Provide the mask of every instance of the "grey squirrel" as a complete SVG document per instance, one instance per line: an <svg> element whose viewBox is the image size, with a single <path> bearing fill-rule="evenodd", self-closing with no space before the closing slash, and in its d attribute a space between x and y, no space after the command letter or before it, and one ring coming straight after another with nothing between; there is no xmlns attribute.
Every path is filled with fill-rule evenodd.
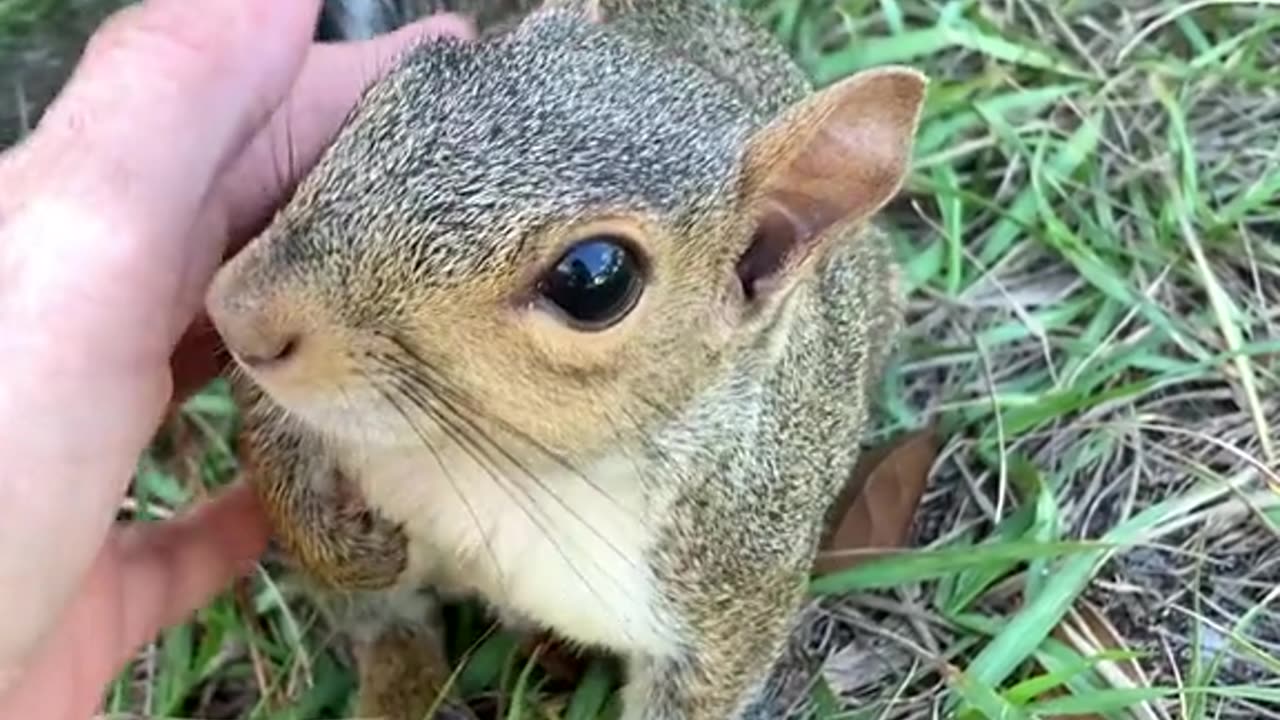
<svg viewBox="0 0 1280 720"><path fill-rule="evenodd" d="M281 543L352 637L359 667L360 716L418 720L437 701L447 678L435 606L439 598L479 596L507 622L549 629L570 642L615 652L625 659L624 720L705 720L746 717L793 627L828 511L853 467L868 416L867 396L900 329L902 306L892 251L872 220L905 181L926 87L924 75L903 67L876 67L816 91L770 35L716 0L549 0L475 42L431 41L410 53L365 95L335 140L267 229L219 270L206 300L210 316L236 361L231 380L244 416L243 467L263 498Z"/></svg>

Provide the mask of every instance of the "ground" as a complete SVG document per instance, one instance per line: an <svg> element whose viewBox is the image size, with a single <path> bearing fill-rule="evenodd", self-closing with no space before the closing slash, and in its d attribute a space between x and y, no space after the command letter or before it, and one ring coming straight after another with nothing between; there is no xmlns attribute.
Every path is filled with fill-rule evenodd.
<svg viewBox="0 0 1280 720"><path fill-rule="evenodd" d="M934 421L942 442L911 535L913 552L814 580L814 600L774 686L779 717L916 718L941 717L1280 718L1280 479L1275 475L1280 255L1280 6L1275 2L858 1L757 0L748 4L820 83L885 62L910 63L933 78L913 177L884 220L894 230L912 298L909 332L883 388L875 445ZM108 693L107 711L156 717L303 719L345 717L352 687L342 651L269 563L256 576L147 648ZM599 718L615 682L611 665L601 661L576 680L554 680L471 608L459 608L450 621L460 689L495 718ZM234 412L217 384L191 401L142 460L125 514L163 516L234 473ZM58 81L58 50L81 42L103 0L2 0L0 18L0 92L23 100L0 113L0 138L12 139Z"/></svg>

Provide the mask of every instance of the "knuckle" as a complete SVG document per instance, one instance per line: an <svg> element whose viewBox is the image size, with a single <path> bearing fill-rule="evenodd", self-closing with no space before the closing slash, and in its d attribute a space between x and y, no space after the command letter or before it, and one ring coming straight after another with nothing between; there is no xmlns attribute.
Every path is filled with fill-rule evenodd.
<svg viewBox="0 0 1280 720"><path fill-rule="evenodd" d="M85 64L120 63L145 67L150 71L160 71L172 76L184 76L183 80L197 80L188 76L215 73L218 60L224 56L230 39L243 30L232 23L222 22L223 18L202 18L198 16L200 5L193 3L158 4L152 5L131 5L116 11L108 17L86 43L82 59Z"/></svg>

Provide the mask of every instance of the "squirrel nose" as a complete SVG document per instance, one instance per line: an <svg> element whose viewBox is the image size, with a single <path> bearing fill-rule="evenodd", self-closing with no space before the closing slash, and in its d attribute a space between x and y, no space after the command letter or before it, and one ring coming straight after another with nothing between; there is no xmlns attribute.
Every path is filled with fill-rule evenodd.
<svg viewBox="0 0 1280 720"><path fill-rule="evenodd" d="M230 298L218 297L208 308L210 317L228 350L241 362L254 369L264 369L278 367L296 356L302 335L288 319L271 310Z"/></svg>
<svg viewBox="0 0 1280 720"><path fill-rule="evenodd" d="M234 346L229 343L229 348L243 363L256 368L262 368L283 363L293 356L298 343L298 335L286 334L255 333L250 337L239 338Z"/></svg>
<svg viewBox="0 0 1280 720"><path fill-rule="evenodd" d="M298 305L297 293L273 280L265 273L264 260L259 254L242 251L216 272L205 295L205 309L224 345L237 362L249 369L274 372L291 365L297 365L300 348L309 333L305 312Z"/></svg>
<svg viewBox="0 0 1280 720"><path fill-rule="evenodd" d="M261 317L254 317L254 313L233 313L220 316L215 321L227 347L233 355L246 365L256 369L280 366L295 356L301 338L299 334Z"/></svg>

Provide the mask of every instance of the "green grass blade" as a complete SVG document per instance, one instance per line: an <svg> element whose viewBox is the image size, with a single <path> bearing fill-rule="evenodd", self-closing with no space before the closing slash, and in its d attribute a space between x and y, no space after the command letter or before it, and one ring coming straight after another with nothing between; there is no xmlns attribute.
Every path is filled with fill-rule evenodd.
<svg viewBox="0 0 1280 720"><path fill-rule="evenodd" d="M929 28L904 32L883 38L864 38L822 58L815 70L817 85L823 86L863 69L883 64L912 62L955 47L966 48L995 60L1053 72L1078 79L1089 78L1088 74L1051 55L1047 51L1018 44L1005 38L986 32L967 22L959 21L949 24L942 24Z"/></svg>
<svg viewBox="0 0 1280 720"><path fill-rule="evenodd" d="M1105 534L1102 541L1111 545L1107 549L1087 551L1066 560L1049 578L1039 596L1014 615L1005 627L973 660L967 669L976 681L997 687L1020 663L1026 660L1066 614L1099 566L1114 554L1114 548L1138 541L1162 522L1185 514L1191 510L1230 491L1219 485L1206 487L1153 505Z"/></svg>
<svg viewBox="0 0 1280 720"><path fill-rule="evenodd" d="M1015 542L929 551L907 551L865 562L853 568L821 576L810 583L810 591L818 595L839 594L860 590L888 588L912 582L939 578L965 569L986 567L993 564L1098 551L1096 543L1085 541L1053 543Z"/></svg>
<svg viewBox="0 0 1280 720"><path fill-rule="evenodd" d="M969 712L962 711L958 714L962 717L975 711L989 720L1031 720L1031 716L1021 708L1009 702L985 684L972 678L968 673L960 671L946 673L950 684L970 706Z"/></svg>
<svg viewBox="0 0 1280 720"><path fill-rule="evenodd" d="M508 659L515 654L518 644L513 635L507 632L495 632L477 647L458 675L457 686L464 696L475 694L495 684L502 675Z"/></svg>
<svg viewBox="0 0 1280 720"><path fill-rule="evenodd" d="M991 264L1008 251L1011 245L1030 227L1037 214L1042 200L1037 187L1030 185L1018 194L1010 205L1006 216L999 221L986 236L978 256L984 265ZM1096 149L1101 136L1102 115L1095 114L1082 124L1062 147L1044 169L1048 173L1061 177L1071 176ZM994 114L986 117L994 129L1001 126L1000 118Z"/></svg>
<svg viewBox="0 0 1280 720"><path fill-rule="evenodd" d="M914 148L917 157L928 155L953 142L964 133L982 125L985 117L1004 117L1020 112L1036 112L1084 88L1083 83L1071 83L1046 86L995 95L965 104L968 109L958 111L923 124Z"/></svg>
<svg viewBox="0 0 1280 720"><path fill-rule="evenodd" d="M606 705L613 682L613 678L604 663L595 659L588 667L575 690L564 720L597 720Z"/></svg>

